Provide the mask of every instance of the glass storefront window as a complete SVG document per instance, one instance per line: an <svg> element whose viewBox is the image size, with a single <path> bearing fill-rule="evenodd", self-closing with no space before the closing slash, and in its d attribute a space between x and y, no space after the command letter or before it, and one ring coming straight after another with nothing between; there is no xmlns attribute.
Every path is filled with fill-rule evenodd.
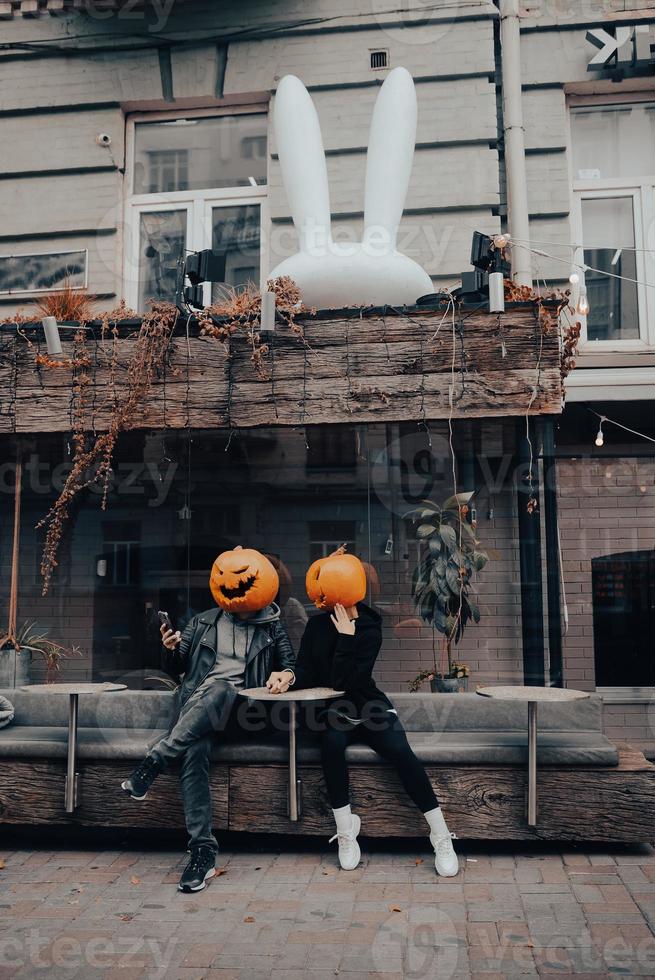
<svg viewBox="0 0 655 980"><path fill-rule="evenodd" d="M241 114L211 117L199 115L166 120L138 119L128 125L128 142L133 148L128 185L131 191L127 202L124 241L124 296L129 306L144 312L148 299L175 302L178 259L191 252L212 248L224 261L222 278L204 289L204 305L223 298L227 288L242 289L252 283L259 289L262 268L266 266L265 243L268 151L267 144L268 116L260 110Z"/></svg>
<svg viewBox="0 0 655 980"><path fill-rule="evenodd" d="M183 118L167 121L137 123L135 127L134 194L156 194L191 190L249 186L254 179L259 185L267 182L267 116L260 114L246 114L230 116Z"/></svg>
<svg viewBox="0 0 655 980"><path fill-rule="evenodd" d="M258 289L260 282L260 271L261 221L259 204L243 205L212 207L212 250L225 258L223 281L212 283L212 302L225 297L225 286L241 288L252 284Z"/></svg>
<svg viewBox="0 0 655 980"><path fill-rule="evenodd" d="M582 202L582 217L585 246L584 261L590 268L585 277L591 313L587 318L587 340L639 339L637 268L635 245L633 196L584 198ZM613 243L609 249L606 243Z"/></svg>
<svg viewBox="0 0 655 980"><path fill-rule="evenodd" d="M583 319L581 352L587 342L604 343L611 349L626 345L634 349L655 345L655 320L649 300L647 284L653 281L654 267L649 233L655 219L655 102L617 103L576 105L571 108L572 164L574 203L572 214L572 272L583 274L591 314Z"/></svg>
<svg viewBox="0 0 655 980"><path fill-rule="evenodd" d="M61 679L119 680L136 689L164 684L157 611L165 608L178 628L193 615L214 605L207 585L211 566L217 554L242 542L271 555L281 567L279 601L296 649L307 618L315 612L305 593L305 573L311 562L344 543L365 562L369 579L369 600L382 614L384 641L376 676L390 690L406 690L410 681L434 660L434 637L418 616L411 598L411 578L419 556L419 543L406 513L425 497L440 503L453 492L447 424L439 421L428 429L398 424L238 430L230 438L227 432L130 432L120 436L107 510L100 510L100 494L91 490L67 528L50 594L43 599L38 571L41 537L33 528L54 500L68 464L65 436L38 437L26 462L23 499L19 619L34 618L59 641L79 644L84 658L65 664ZM498 422L457 422L453 428L460 489L481 488L477 499L478 535L493 556L476 583L483 624L469 628L457 649L457 659L468 663L475 681L520 681L523 669L520 642L520 590L514 490L501 461L490 458L486 446L511 459L515 427ZM0 560L4 570L10 559L11 520L0 525ZM7 606L8 575L0 578L0 611ZM8 489L2 506L10 513L11 496Z"/></svg>
<svg viewBox="0 0 655 980"><path fill-rule="evenodd" d="M574 107L571 114L573 142L573 179L581 181L603 180L617 178L641 178L648 175L655 175L655 103L636 103L596 106Z"/></svg>
<svg viewBox="0 0 655 980"><path fill-rule="evenodd" d="M185 256L186 241L187 209L142 212L140 216L139 245L139 310L146 310L148 299L163 300L173 300L175 295L178 261Z"/></svg>

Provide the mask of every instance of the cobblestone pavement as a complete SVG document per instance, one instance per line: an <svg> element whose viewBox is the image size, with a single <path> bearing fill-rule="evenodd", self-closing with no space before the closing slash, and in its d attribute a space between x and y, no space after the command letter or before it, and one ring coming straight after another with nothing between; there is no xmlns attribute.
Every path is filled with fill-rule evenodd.
<svg viewBox="0 0 655 980"><path fill-rule="evenodd" d="M491 978L556 975L560 977L655 976L655 850L650 846L600 848L544 845L459 845L462 870L456 879L437 879L426 841L364 843L365 857L356 872L344 873L336 867L336 850L319 841L230 838L218 857L221 873L202 894L182 895L175 886L187 856L165 842L165 850L128 843L113 849L83 839L71 848L70 840L49 850L34 843L46 839L46 834L10 841L0 854L0 978L26 977L201 980L284 978L303 980L424 979L458 977Z"/></svg>

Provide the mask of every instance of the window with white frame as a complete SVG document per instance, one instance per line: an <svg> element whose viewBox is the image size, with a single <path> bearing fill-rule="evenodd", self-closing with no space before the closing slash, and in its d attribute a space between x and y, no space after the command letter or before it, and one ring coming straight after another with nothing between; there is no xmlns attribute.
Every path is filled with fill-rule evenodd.
<svg viewBox="0 0 655 980"><path fill-rule="evenodd" d="M223 282L205 285L205 304L216 298L228 287L242 287L251 282L258 286L265 265L263 228L267 193L267 113L255 109L218 115L208 109L181 117L169 115L131 117L128 128L129 158L131 162L130 191L126 204L124 260L125 295L128 305L143 311L149 299L174 301L179 258L190 252L210 247L224 258Z"/></svg>
<svg viewBox="0 0 655 980"><path fill-rule="evenodd" d="M574 255L574 262L588 267L583 275L590 309L584 323L583 344L600 348L645 348L655 346L655 291L646 284L655 283L655 256L652 232L655 220L655 102L643 101L573 106L571 111L573 187L574 193L574 241L585 246Z"/></svg>

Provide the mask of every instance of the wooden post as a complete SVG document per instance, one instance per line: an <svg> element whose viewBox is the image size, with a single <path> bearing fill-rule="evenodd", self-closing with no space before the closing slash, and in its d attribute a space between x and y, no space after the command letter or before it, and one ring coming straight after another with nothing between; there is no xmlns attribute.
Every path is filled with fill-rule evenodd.
<svg viewBox="0 0 655 980"><path fill-rule="evenodd" d="M22 474L22 447L18 441L16 447L16 460L14 500L13 532L10 583L10 589L8 607L7 632L5 636L0 639L0 647L7 643L15 645L17 629L17 609L19 585L20 522L21 516Z"/></svg>
<svg viewBox="0 0 655 980"><path fill-rule="evenodd" d="M547 588L549 666L549 678L552 686L564 687L563 668L562 633L560 583L560 556L557 505L557 485L555 443L555 421L551 418L541 420L543 455L544 508Z"/></svg>
<svg viewBox="0 0 655 980"><path fill-rule="evenodd" d="M525 685L544 685L545 679L542 580L540 512L539 506L533 509L529 505L531 499L539 500L538 477L538 462L535 443L536 435L530 419L529 428L530 442L527 437L525 418L517 421L518 457L517 496L520 566L523 657L524 681ZM532 467L531 486L526 477Z"/></svg>

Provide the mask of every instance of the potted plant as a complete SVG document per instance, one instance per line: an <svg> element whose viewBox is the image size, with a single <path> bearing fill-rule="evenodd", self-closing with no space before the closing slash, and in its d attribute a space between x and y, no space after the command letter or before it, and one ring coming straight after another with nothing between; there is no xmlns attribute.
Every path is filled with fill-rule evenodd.
<svg viewBox="0 0 655 980"><path fill-rule="evenodd" d="M31 664L34 656L39 655L44 660L46 671L46 683L53 683L57 674L61 668L62 661L71 657L81 655L78 646L66 647L48 638L48 630L43 630L38 627L36 621L28 620L17 630L15 640L11 641L6 637L0 645L0 688L16 688L31 684Z"/></svg>
<svg viewBox="0 0 655 980"><path fill-rule="evenodd" d="M479 622L480 612L472 597L472 576L484 567L488 560L487 554L480 549L474 526L468 519L473 492L452 495L440 506L430 501L424 501L407 515L418 525L416 536L425 546L424 554L413 574L412 583L412 596L422 620L443 635L441 655L437 664L437 651L435 646L433 667L420 673L410 684L410 690L415 691L428 679L433 691L461 691L467 688L469 672L468 666L453 660L452 649L460 640L468 623Z"/></svg>

